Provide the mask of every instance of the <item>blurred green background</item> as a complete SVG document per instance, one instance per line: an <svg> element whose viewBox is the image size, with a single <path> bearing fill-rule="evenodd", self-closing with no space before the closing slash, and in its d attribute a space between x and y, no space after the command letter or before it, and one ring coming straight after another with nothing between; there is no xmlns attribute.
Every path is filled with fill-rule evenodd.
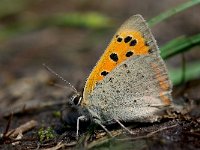
<svg viewBox="0 0 200 150"><path fill-rule="evenodd" d="M68 80L74 84L79 80L83 86L89 73L105 49L117 29L126 19L135 14L141 14L150 24L154 35L162 51L162 55L166 60L174 84L180 84L193 78L197 78L200 74L199 60L200 56L199 44L200 22L199 16L200 12L199 0L194 1L176 0L163 0L161 2L150 0L115 0L103 1L81 0L77 1L71 0L60 0L56 1L52 0L0 0L0 7L0 85L3 87L14 80L26 76L33 75L40 70L44 69L41 63L45 63L64 76ZM170 11L165 15L167 19L163 20L159 23L153 22L152 18L158 20L163 17L162 15L157 18L153 18L167 11ZM188 3L185 6L178 8L185 3ZM184 52L184 55L179 53ZM175 14L170 17L173 13Z"/></svg>

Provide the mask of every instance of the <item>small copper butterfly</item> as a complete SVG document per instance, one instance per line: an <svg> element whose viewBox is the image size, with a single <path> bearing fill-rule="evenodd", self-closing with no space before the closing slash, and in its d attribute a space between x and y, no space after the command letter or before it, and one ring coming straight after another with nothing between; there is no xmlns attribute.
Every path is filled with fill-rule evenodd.
<svg viewBox="0 0 200 150"><path fill-rule="evenodd" d="M77 135L78 137L79 121L82 120L90 120L98 124L108 132L109 132L104 125L115 123L117 123L130 132L121 122L153 122L157 121L162 117L161 114L165 108L171 104L172 100L171 92L172 90L172 85L164 62L159 53L160 52L153 36L147 24L141 15L134 15L127 20L119 29L112 39L109 45L87 79L82 96L73 87L75 94L71 100L72 105L76 107L78 111L78 115L76 115L77 125ZM65 118L66 122L69 122L69 118Z"/></svg>

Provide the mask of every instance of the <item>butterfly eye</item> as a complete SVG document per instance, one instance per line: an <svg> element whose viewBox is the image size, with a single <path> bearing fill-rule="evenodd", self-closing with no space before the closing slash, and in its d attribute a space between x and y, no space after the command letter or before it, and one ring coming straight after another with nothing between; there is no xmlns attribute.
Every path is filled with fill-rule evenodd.
<svg viewBox="0 0 200 150"><path fill-rule="evenodd" d="M76 94L72 96L71 99L72 104L76 105L80 105L82 98L82 96L78 94Z"/></svg>

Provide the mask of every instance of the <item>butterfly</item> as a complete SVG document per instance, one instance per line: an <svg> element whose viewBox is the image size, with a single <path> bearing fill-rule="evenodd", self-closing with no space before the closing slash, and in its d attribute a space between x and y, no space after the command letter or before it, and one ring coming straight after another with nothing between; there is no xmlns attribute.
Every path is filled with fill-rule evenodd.
<svg viewBox="0 0 200 150"><path fill-rule="evenodd" d="M131 17L121 26L113 37L110 43L101 57L87 79L82 95L71 85L70 85L75 93L72 97L70 101L77 111L76 115L72 116L73 113L69 113L64 119L67 123L72 120L76 120L77 126L77 138L78 134L80 120L90 120L99 125L106 131L109 133L105 126L110 124L117 123L129 132L132 132L124 126L121 122L155 122L162 118L162 113L166 108L170 106L172 102L172 98L171 94L172 90L172 84L169 78L168 72L164 62L160 55L160 52L155 40L146 22L141 15L135 15Z"/></svg>

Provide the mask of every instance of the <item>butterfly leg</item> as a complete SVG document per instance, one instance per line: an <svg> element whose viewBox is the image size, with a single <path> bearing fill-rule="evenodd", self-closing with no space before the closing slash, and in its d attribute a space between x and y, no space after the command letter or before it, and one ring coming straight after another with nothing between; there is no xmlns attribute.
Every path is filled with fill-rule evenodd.
<svg viewBox="0 0 200 150"><path fill-rule="evenodd" d="M98 120L96 119L94 119L94 122L102 127L110 137L113 137L109 130Z"/></svg>
<svg viewBox="0 0 200 150"><path fill-rule="evenodd" d="M77 126L76 135L76 139L78 139L79 133L79 125L80 127L79 123L80 125L80 120L85 120L87 118L84 116L79 116L77 119Z"/></svg>
<svg viewBox="0 0 200 150"><path fill-rule="evenodd" d="M128 133L133 134L133 132L123 125L118 119L114 119L120 126L128 132Z"/></svg>

